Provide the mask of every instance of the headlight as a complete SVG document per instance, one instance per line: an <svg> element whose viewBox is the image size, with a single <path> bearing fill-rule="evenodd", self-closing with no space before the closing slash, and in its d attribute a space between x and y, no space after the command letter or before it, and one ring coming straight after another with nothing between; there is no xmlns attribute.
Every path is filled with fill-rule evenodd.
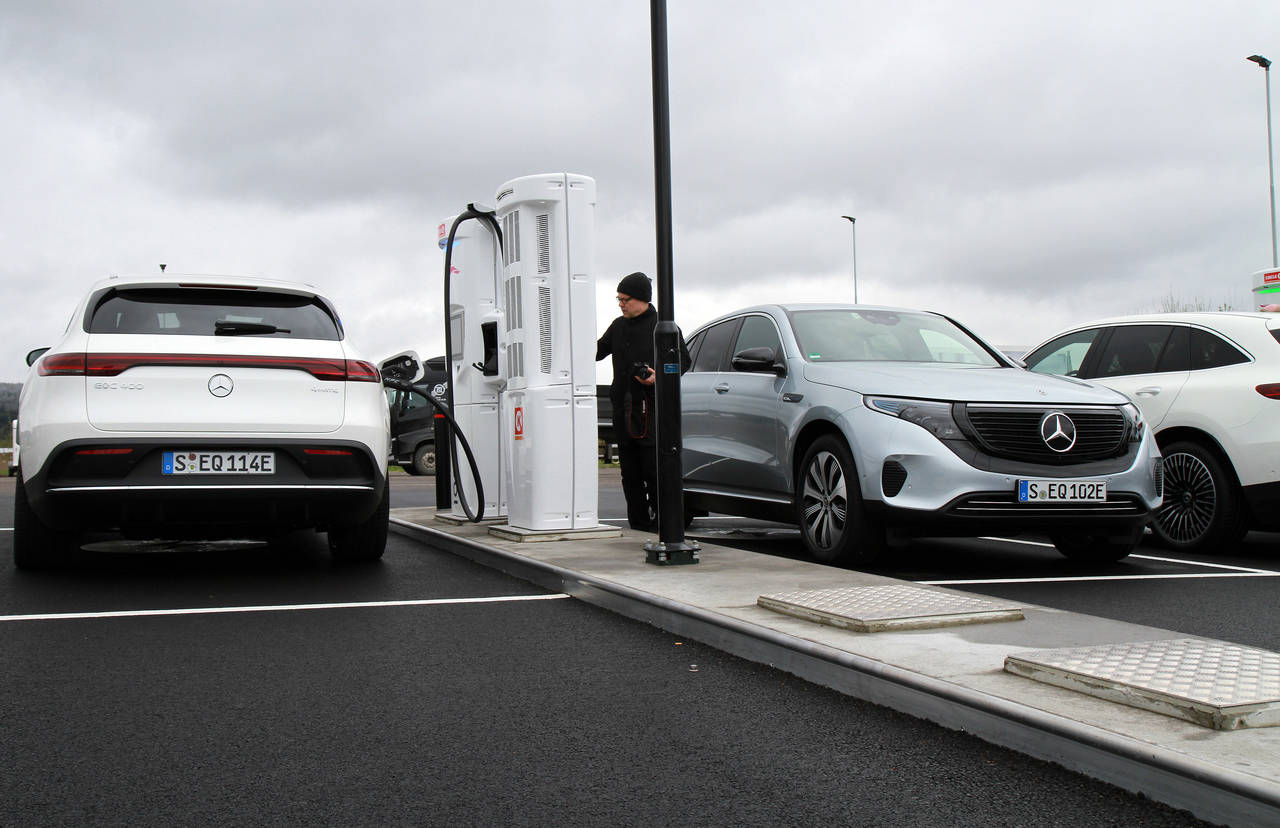
<svg viewBox="0 0 1280 828"><path fill-rule="evenodd" d="M952 416L952 407L950 403L900 398L874 397L865 397L864 402L870 409L911 422L925 429L940 440L952 440L965 439L963 434Z"/></svg>
<svg viewBox="0 0 1280 828"><path fill-rule="evenodd" d="M1145 427L1145 423L1140 410L1132 403L1128 403L1122 406L1122 410L1130 426L1129 435L1130 442L1137 442L1141 441Z"/></svg>

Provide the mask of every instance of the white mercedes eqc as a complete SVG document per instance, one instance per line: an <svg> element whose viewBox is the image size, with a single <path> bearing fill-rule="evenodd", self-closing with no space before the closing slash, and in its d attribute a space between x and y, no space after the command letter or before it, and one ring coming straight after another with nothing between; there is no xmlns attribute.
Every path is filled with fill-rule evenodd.
<svg viewBox="0 0 1280 828"><path fill-rule="evenodd" d="M19 403L21 459L14 500L14 563L20 569L41 568L64 560L87 531L111 531L132 539L274 538L302 528L325 531L336 560L373 560L382 556L386 541L389 501L386 461L389 445L388 411L378 370L350 346L332 303L310 286L267 279L163 274L156 277L114 277L95 284L77 308L60 343L45 351L33 350Z"/></svg>
<svg viewBox="0 0 1280 828"><path fill-rule="evenodd" d="M1161 498L1160 452L1137 407L1117 392L1079 381L1030 373L956 322L937 313L853 305L765 305L730 313L697 330L688 340L693 366L681 379L683 484L687 516L710 511L796 523L812 556L825 561L871 562L885 551L887 537L1033 532L1048 535L1062 554L1078 560L1115 561L1134 549Z"/></svg>

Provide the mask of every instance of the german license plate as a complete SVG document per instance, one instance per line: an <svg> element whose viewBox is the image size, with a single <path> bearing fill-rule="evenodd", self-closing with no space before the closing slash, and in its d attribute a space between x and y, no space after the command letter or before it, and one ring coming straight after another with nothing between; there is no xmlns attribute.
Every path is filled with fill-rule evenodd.
<svg viewBox="0 0 1280 828"><path fill-rule="evenodd" d="M166 475L195 474L274 474L274 452L217 451L165 451L162 456L162 473Z"/></svg>
<svg viewBox="0 0 1280 828"><path fill-rule="evenodd" d="M1106 481L1080 480L1017 480L1017 498L1019 502L1104 502L1107 496Z"/></svg>

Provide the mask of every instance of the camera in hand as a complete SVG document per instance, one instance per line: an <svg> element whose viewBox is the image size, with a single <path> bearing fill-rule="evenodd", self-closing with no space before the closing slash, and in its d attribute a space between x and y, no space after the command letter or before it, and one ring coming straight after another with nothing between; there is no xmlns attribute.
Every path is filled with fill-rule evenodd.
<svg viewBox="0 0 1280 828"><path fill-rule="evenodd" d="M637 361L632 364L632 376L638 379L643 379L649 375L650 367L645 363Z"/></svg>

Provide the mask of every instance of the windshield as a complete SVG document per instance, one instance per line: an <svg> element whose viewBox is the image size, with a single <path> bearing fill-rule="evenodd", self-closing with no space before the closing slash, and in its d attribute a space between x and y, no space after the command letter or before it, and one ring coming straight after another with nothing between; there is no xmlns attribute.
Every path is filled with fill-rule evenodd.
<svg viewBox="0 0 1280 828"><path fill-rule="evenodd" d="M797 341L806 360L813 362L889 361L997 367L1002 364L982 345L950 321L937 315L911 312L838 309L791 311L789 315Z"/></svg>
<svg viewBox="0 0 1280 828"><path fill-rule="evenodd" d="M100 333L224 336L228 335L337 341L342 338L337 323L324 307L311 297L259 290L254 291L180 288L147 288L114 291L92 311L89 333Z"/></svg>

